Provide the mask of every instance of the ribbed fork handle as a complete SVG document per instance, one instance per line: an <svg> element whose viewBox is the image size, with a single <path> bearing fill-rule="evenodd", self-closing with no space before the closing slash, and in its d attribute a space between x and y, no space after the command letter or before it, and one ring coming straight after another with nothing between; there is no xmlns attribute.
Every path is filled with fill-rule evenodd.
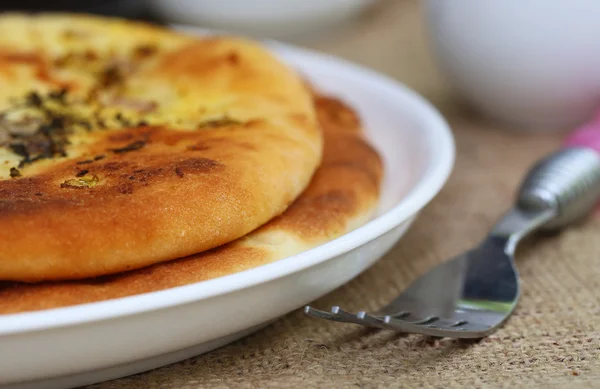
<svg viewBox="0 0 600 389"><path fill-rule="evenodd" d="M508 239L507 251L513 252L516 245L522 238L530 233L539 229L558 229L578 221L590 213L600 199L600 155L593 149L581 147L570 147L557 152L543 159L533 166L523 181L517 196L515 207L504 216L493 230L492 235L498 237Z"/></svg>
<svg viewBox="0 0 600 389"><path fill-rule="evenodd" d="M585 217L595 206L600 198L600 155L594 149L577 147L564 149L547 157L534 166L524 180L519 191L517 206L521 209L533 212L551 209L555 209L557 213L556 217L544 225L544 228L555 229L564 227Z"/></svg>

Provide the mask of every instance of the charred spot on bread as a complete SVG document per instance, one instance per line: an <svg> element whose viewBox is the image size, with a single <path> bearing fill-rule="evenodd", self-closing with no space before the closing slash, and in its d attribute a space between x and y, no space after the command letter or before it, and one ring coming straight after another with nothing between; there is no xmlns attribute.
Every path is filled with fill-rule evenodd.
<svg viewBox="0 0 600 389"><path fill-rule="evenodd" d="M35 107L41 107L42 105L42 99L39 94L34 91L31 92L26 95L26 102L31 105Z"/></svg>
<svg viewBox="0 0 600 389"><path fill-rule="evenodd" d="M179 162L176 166L176 171L179 171L178 175L186 173L202 173L210 171L217 168L221 168L225 165L215 160L207 158L190 158Z"/></svg>
<svg viewBox="0 0 600 389"><path fill-rule="evenodd" d="M10 169L10 177L13 178L20 177L21 175L20 171L17 168L13 167L11 168Z"/></svg>
<svg viewBox="0 0 600 389"><path fill-rule="evenodd" d="M236 52L231 52L227 55L227 59L230 64L235 65L239 64L240 60L240 57L238 53Z"/></svg>
<svg viewBox="0 0 600 389"><path fill-rule="evenodd" d="M123 147L110 149L108 150L118 154L125 153L133 151L138 150L145 146L146 142L145 140L137 140Z"/></svg>
<svg viewBox="0 0 600 389"><path fill-rule="evenodd" d="M134 57L143 59L149 57L153 55L158 52L158 47L155 45L149 43L147 44L142 44L138 46L134 49Z"/></svg>
<svg viewBox="0 0 600 389"><path fill-rule="evenodd" d="M122 183L117 186L117 191L122 194L127 195L132 194L134 191L134 185L130 182L124 182L126 183Z"/></svg>
<svg viewBox="0 0 600 389"><path fill-rule="evenodd" d="M123 82L125 78L122 70L118 66L113 64L106 67L101 73L99 77L99 85L103 88L108 88L114 86Z"/></svg>
<svg viewBox="0 0 600 389"><path fill-rule="evenodd" d="M195 144L191 145L187 147L187 150L194 151L203 151L208 150L211 148L204 142L198 142Z"/></svg>
<svg viewBox="0 0 600 389"><path fill-rule="evenodd" d="M243 125L244 123L238 120L225 116L226 117L204 121L199 124L197 128L200 129L205 129L222 127L238 125Z"/></svg>
<svg viewBox="0 0 600 389"><path fill-rule="evenodd" d="M65 98L68 91L68 89L64 88L60 88L60 89L52 91L48 94L49 98L55 101L61 102L63 105L65 102Z"/></svg>
<svg viewBox="0 0 600 389"><path fill-rule="evenodd" d="M122 170L127 168L131 166L130 162L124 161L115 161L111 162L107 162L99 166L99 168L108 173Z"/></svg>

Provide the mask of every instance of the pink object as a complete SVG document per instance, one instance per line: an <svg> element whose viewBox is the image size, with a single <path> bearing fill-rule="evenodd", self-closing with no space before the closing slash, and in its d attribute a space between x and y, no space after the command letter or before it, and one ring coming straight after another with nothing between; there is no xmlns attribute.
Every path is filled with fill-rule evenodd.
<svg viewBox="0 0 600 389"><path fill-rule="evenodd" d="M600 110L593 119L575 130L565 139L564 146L569 147L588 147L600 153ZM600 203L596 209L596 215L600 215Z"/></svg>
<svg viewBox="0 0 600 389"><path fill-rule="evenodd" d="M565 146L570 147L568 146L588 147L600 152L600 113L599 111L592 120L575 130L565 139Z"/></svg>

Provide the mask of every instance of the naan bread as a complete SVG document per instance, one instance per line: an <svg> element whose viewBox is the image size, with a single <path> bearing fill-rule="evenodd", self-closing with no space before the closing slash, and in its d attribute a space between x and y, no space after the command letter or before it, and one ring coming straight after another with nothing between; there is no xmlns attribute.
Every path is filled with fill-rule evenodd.
<svg viewBox="0 0 600 389"><path fill-rule="evenodd" d="M166 289L227 275L252 268L305 251L340 236L364 223L371 217L378 202L379 190L382 174L382 164L376 151L361 136L359 118L351 109L336 99L321 97L316 100L317 112L324 129L325 143L323 162L306 191L284 213L259 229L229 244L203 253L121 274L86 280L36 284L0 283L0 314L48 309L111 299Z"/></svg>
<svg viewBox="0 0 600 389"><path fill-rule="evenodd" d="M77 279L121 272L211 249L239 238L283 212L307 186L321 160L323 140L310 93L298 75L255 42L222 36L202 39L139 23L85 16L3 14L0 19L0 280L29 281Z"/></svg>

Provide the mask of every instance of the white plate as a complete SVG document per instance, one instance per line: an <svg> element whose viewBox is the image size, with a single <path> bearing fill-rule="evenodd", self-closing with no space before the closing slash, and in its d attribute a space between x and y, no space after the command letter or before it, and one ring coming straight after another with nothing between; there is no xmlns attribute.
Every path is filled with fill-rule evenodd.
<svg viewBox="0 0 600 389"><path fill-rule="evenodd" d="M216 348L243 336L273 320L318 298L347 282L377 261L405 232L418 213L442 188L452 168L454 160L454 143L447 124L434 108L414 92L388 78L335 58L275 43L269 43L275 52L298 69L323 91L336 95L353 105L364 120L369 138L385 159L385 174L378 216L367 224L333 241L295 256L247 271L216 279L162 291L97 303L37 312L0 316L0 386L11 388L68 388L129 375L187 358Z"/></svg>

